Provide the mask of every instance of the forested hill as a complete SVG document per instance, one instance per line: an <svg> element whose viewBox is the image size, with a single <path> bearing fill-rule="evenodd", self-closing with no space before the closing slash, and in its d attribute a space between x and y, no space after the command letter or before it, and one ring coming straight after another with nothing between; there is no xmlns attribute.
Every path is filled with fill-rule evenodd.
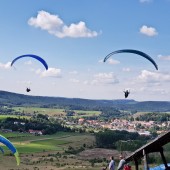
<svg viewBox="0 0 170 170"><path fill-rule="evenodd" d="M4 91L0 91L0 105L2 106L6 105L7 106L28 106L45 107L49 107L60 108L76 110L94 110L115 109L127 110L136 111L170 111L170 101L149 101L139 102L132 100L124 99L126 100L94 100L86 99L74 98L54 97L48 97L36 96L26 95L8 92Z"/></svg>

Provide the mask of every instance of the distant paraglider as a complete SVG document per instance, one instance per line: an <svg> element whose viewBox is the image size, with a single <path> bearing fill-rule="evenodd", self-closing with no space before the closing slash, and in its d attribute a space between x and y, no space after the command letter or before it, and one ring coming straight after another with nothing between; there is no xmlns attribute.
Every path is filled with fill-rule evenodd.
<svg viewBox="0 0 170 170"><path fill-rule="evenodd" d="M20 164L20 160L18 151L17 150L11 142L3 136L1 134L0 137L0 142L7 146L14 155L16 159L17 163L18 166ZM2 152L4 151L2 150L1 150Z"/></svg>
<svg viewBox="0 0 170 170"><path fill-rule="evenodd" d="M30 88L26 88L26 92L30 92L32 90Z"/></svg>
<svg viewBox="0 0 170 170"><path fill-rule="evenodd" d="M156 70L158 70L158 66L154 60L148 55L145 53L141 51L130 49L124 49L120 50L114 51L109 54L104 58L104 62L106 62L109 57L115 54L122 53L133 53L141 56L147 59L148 60L155 66Z"/></svg>
<svg viewBox="0 0 170 170"><path fill-rule="evenodd" d="M112 56L113 55L120 53L131 53L139 55L145 58L151 62L154 66L156 69L157 70L158 70L158 66L154 60L147 54L141 51L136 50L132 49L124 49L120 50L117 50L110 53L104 58L103 62L106 62L108 58ZM129 96L130 92L129 90L125 90L124 92L123 90L125 97L126 98Z"/></svg>
<svg viewBox="0 0 170 170"><path fill-rule="evenodd" d="M125 97L126 98L129 96L130 92L130 90L125 90L124 92L123 90Z"/></svg>
<svg viewBox="0 0 170 170"><path fill-rule="evenodd" d="M18 60L22 58L29 57L33 58L37 60L42 63L46 70L48 70L48 66L45 60L42 58L36 55L30 54L24 54L26 55L22 55L17 57L11 62L11 66L13 66L14 63ZM26 88L26 92L30 92L32 90L30 88Z"/></svg>
<svg viewBox="0 0 170 170"><path fill-rule="evenodd" d="M18 60L25 57L31 57L36 59L41 62L44 66L46 70L48 70L48 66L45 60L42 58L36 55L30 54L25 54L27 55L22 55L17 57L11 62L11 66L13 66L14 63Z"/></svg>

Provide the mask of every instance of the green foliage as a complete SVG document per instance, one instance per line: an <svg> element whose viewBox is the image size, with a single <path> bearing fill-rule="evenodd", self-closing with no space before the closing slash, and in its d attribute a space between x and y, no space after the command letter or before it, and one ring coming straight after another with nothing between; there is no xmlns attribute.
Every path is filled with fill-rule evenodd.
<svg viewBox="0 0 170 170"><path fill-rule="evenodd" d="M70 145L66 151L65 149L65 153L70 154L77 154L83 151L84 149L85 151L84 147L81 146L80 148L74 148L71 146Z"/></svg>
<svg viewBox="0 0 170 170"><path fill-rule="evenodd" d="M116 150L121 151L119 152L128 151L134 151L139 148L145 144L146 144L146 141L144 140L145 141L141 140L126 140L128 141L124 140L120 140L115 143Z"/></svg>
<svg viewBox="0 0 170 170"><path fill-rule="evenodd" d="M132 141L137 140L141 140L145 143L146 143L147 137L143 137L141 136L136 132L131 133L127 131L121 131L115 130L117 131L105 130L107 131L97 133L95 134L96 140L96 145L99 147L110 148L114 148L118 147L118 141L122 140L125 141L131 140ZM139 145L135 146L138 147L138 146Z"/></svg>
<svg viewBox="0 0 170 170"><path fill-rule="evenodd" d="M170 121L170 114L168 113L160 113L152 112L154 113L149 113L141 115L136 118L136 120L143 121L154 121L161 122Z"/></svg>
<svg viewBox="0 0 170 170"><path fill-rule="evenodd" d="M0 127L4 129L11 129L13 131L26 132L30 129L34 130L38 130L42 131L43 134L53 134L59 131L71 131L71 129L67 127L63 127L59 122L55 121L51 121L49 120L47 115L38 114L28 119L30 120L23 118L18 118L8 117L0 122Z"/></svg>

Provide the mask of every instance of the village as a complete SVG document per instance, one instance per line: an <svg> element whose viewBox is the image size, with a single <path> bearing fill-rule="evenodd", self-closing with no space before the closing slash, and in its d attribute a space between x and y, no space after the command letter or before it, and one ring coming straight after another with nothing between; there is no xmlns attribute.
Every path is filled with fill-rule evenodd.
<svg viewBox="0 0 170 170"><path fill-rule="evenodd" d="M140 121L134 120L134 121L118 118L113 119L108 122L101 121L97 120L87 120L84 118L80 118L77 123L67 121L65 124L68 126L76 128L90 129L97 130L102 130L106 129L115 130L125 130L129 132L136 132L142 135L148 136L152 134L151 133L155 132L158 134L160 134L166 132L169 128L170 130L170 121L162 122L162 123L154 121Z"/></svg>

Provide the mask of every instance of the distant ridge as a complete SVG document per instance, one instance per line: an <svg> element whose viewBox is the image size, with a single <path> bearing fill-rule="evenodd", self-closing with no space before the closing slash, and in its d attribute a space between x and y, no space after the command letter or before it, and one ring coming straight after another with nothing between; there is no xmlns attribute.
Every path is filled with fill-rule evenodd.
<svg viewBox="0 0 170 170"><path fill-rule="evenodd" d="M102 110L103 108L107 109L107 107L109 108L125 110L145 111L166 112L170 111L170 101L146 101L140 102L133 100L126 100L128 99L120 100L94 100L90 99L72 98L58 97L38 96L33 96L21 94L10 92L4 91L0 91L0 106L5 106L3 105L10 106L21 106L50 107L67 109L82 110Z"/></svg>

